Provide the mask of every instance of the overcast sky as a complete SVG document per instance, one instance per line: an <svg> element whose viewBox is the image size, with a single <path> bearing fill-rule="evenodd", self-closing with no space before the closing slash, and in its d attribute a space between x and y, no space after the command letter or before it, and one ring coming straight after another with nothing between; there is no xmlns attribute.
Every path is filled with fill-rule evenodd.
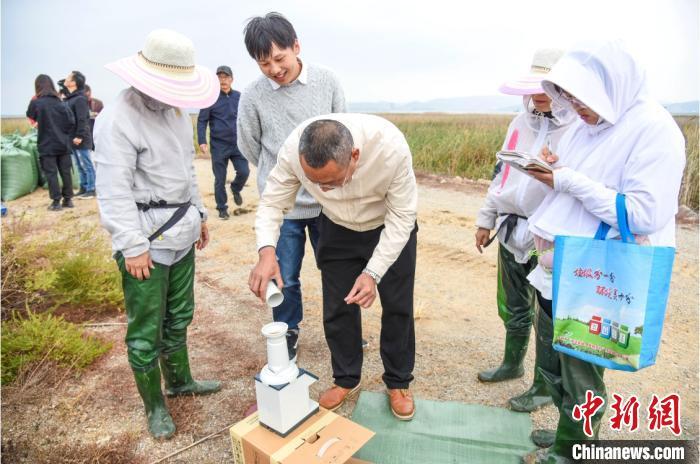
<svg viewBox="0 0 700 464"><path fill-rule="evenodd" d="M23 114L33 91L33 79L40 73L48 74L56 81L74 69L82 71L93 89L93 95L109 103L124 85L102 65L141 50L146 35L155 28L172 28L190 37L196 46L198 63L214 69L218 64L230 64L235 74L234 88L241 89L259 75L259 70L244 48L242 30L247 18L271 11L280 11L294 24L300 41L302 59L328 66L339 75L349 102L382 101L402 102L477 95L496 95L500 82L528 71L533 51L540 47L567 47L581 40L596 38L622 38L638 59L647 67L651 93L663 102L698 100L700 47L698 0L592 0L575 2L555 0L448 1L440 0L355 0L257 1L126 0L112 1L2 0L2 115Z"/></svg>

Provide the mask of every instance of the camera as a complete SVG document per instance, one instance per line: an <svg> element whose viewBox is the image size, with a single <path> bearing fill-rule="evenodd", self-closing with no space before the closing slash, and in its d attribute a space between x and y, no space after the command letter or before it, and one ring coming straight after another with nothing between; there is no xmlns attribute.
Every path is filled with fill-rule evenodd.
<svg viewBox="0 0 700 464"><path fill-rule="evenodd" d="M65 86L65 79L62 79L57 81L57 84L59 88L59 93L65 96L66 96L70 93L68 89Z"/></svg>

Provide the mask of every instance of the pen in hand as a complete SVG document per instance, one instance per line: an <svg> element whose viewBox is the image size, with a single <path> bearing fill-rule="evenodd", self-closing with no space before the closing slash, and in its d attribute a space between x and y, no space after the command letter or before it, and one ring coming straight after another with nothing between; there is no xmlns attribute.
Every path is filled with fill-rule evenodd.
<svg viewBox="0 0 700 464"><path fill-rule="evenodd" d="M551 148L551 137L547 135L546 144L544 148L543 148L541 157L545 161L550 164L554 164L558 161L558 157L552 153Z"/></svg>

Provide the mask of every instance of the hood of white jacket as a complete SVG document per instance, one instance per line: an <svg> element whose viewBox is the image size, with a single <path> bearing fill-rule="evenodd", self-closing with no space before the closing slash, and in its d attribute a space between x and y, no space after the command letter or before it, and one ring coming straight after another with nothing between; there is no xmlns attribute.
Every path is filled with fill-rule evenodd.
<svg viewBox="0 0 700 464"><path fill-rule="evenodd" d="M559 95L555 85L563 89L584 103L606 121L613 125L636 103L647 95L646 74L640 65L634 60L621 41L598 41L579 44L566 53L557 63L542 83L543 89L557 104L571 108L570 104Z"/></svg>

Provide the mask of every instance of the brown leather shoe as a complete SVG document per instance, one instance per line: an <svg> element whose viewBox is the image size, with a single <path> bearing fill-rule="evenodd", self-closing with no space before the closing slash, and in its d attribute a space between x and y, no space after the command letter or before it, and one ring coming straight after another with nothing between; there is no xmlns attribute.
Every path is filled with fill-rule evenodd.
<svg viewBox="0 0 700 464"><path fill-rule="evenodd" d="M392 412L398 419L406 421L411 420L415 412L415 407L413 398L409 389L388 389L388 393Z"/></svg>
<svg viewBox="0 0 700 464"><path fill-rule="evenodd" d="M347 399L355 395L360 389L360 383L356 387L349 389L335 385L321 394L319 400L319 405L322 407L331 411L334 411L341 407Z"/></svg>

